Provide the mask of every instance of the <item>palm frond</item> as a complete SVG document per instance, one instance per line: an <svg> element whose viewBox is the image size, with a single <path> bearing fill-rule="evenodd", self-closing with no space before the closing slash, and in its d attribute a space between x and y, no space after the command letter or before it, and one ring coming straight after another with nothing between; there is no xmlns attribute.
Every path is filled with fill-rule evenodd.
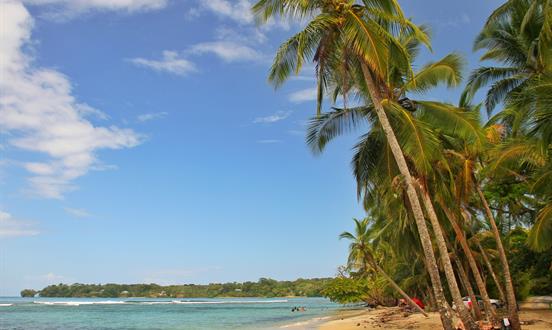
<svg viewBox="0 0 552 330"><path fill-rule="evenodd" d="M508 78L517 73L519 69L515 67L481 67L472 72L468 79L468 81L461 98L460 103L470 103L474 96L477 91L488 84L500 79L504 79Z"/></svg>
<svg viewBox="0 0 552 330"><path fill-rule="evenodd" d="M423 67L419 72L415 73L414 77L406 82L403 87L403 91L413 91L419 93L423 93L441 84L451 87L457 86L460 82L462 78L461 73L463 65L463 60L461 56L453 53L448 55L436 62L430 63Z"/></svg>
<svg viewBox="0 0 552 330"><path fill-rule="evenodd" d="M528 243L531 248L536 251L541 252L552 248L552 202L549 202L548 204L541 208L537 215L535 225L531 229L528 238Z"/></svg>
<svg viewBox="0 0 552 330"><path fill-rule="evenodd" d="M330 112L324 113L312 119L309 123L306 140L307 144L314 153L318 153L322 152L328 142L334 138L355 129L361 124L366 124L373 107L363 106L359 107L342 109L336 108Z"/></svg>
<svg viewBox="0 0 552 330"><path fill-rule="evenodd" d="M420 111L419 118L427 122L430 122L432 127L438 129L444 134L459 137L463 139L468 143L476 147L481 147L485 142L484 132L479 121L479 113L475 111L467 111L445 103L429 101L415 101Z"/></svg>
<svg viewBox="0 0 552 330"><path fill-rule="evenodd" d="M330 45L334 41L330 33L336 22L336 19L330 15L320 14L313 19L304 29L290 38L280 46L276 54L269 72L269 81L276 87L281 86L289 77L291 73L299 73L304 62L312 59L321 42L324 41Z"/></svg>

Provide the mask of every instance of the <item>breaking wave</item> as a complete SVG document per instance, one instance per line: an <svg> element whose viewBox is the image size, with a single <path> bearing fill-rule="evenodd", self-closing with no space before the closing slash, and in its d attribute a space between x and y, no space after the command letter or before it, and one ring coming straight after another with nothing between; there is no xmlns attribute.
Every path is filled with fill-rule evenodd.
<svg viewBox="0 0 552 330"><path fill-rule="evenodd" d="M196 301L192 300L152 301L128 301L106 300L104 301L33 301L34 304L54 306L70 306L93 305L113 305L118 304L153 305L167 305L171 304L194 305L226 304L264 304L283 303L287 303L288 300L232 300L225 301L221 300L217 301ZM0 306L7 306L13 304L0 304Z"/></svg>

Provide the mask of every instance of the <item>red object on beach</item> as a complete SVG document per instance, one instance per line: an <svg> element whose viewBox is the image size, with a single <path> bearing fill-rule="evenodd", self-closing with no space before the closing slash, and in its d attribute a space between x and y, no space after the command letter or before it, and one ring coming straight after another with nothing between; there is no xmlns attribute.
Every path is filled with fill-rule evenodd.
<svg viewBox="0 0 552 330"><path fill-rule="evenodd" d="M419 299L415 297L413 297L412 300L413 301L422 309L426 308L425 307L424 303Z"/></svg>

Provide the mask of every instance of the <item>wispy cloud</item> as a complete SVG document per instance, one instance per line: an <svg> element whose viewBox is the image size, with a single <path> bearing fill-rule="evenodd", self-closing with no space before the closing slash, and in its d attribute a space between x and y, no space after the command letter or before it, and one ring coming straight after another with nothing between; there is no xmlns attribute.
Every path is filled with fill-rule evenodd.
<svg viewBox="0 0 552 330"><path fill-rule="evenodd" d="M197 71L195 65L190 61L180 56L177 52L165 50L162 54L162 58L158 60L141 58L137 58L129 59L129 61L135 65L148 68L160 72L165 72L173 74L182 76L186 76L191 73Z"/></svg>
<svg viewBox="0 0 552 330"><path fill-rule="evenodd" d="M30 223L19 219L14 218L11 214L0 210L0 237L10 237L31 236L39 235L39 231Z"/></svg>
<svg viewBox="0 0 552 330"><path fill-rule="evenodd" d="M215 35L218 40L229 41L246 45L264 44L267 40L267 36L258 29L254 28L242 28L238 29L232 28L225 26L221 26L223 27L218 27L215 31Z"/></svg>
<svg viewBox="0 0 552 330"><path fill-rule="evenodd" d="M279 111L274 114L268 116L262 117L258 117L254 119L253 123L274 123L283 120L287 118L291 115L292 111Z"/></svg>
<svg viewBox="0 0 552 330"><path fill-rule="evenodd" d="M298 103L316 100L317 96L317 90L315 87L311 88L304 89L291 93L288 98L291 102Z"/></svg>
<svg viewBox="0 0 552 330"><path fill-rule="evenodd" d="M314 76L300 75L293 75L289 77L289 80L300 81L308 81L312 82L316 81L316 78Z"/></svg>
<svg viewBox="0 0 552 330"><path fill-rule="evenodd" d="M79 208L71 208L67 207L63 209L66 213L72 216L79 218L87 218L92 216L92 214L87 211L87 210Z"/></svg>
<svg viewBox="0 0 552 330"><path fill-rule="evenodd" d="M240 0L231 2L226 0L211 0L207 1L201 1L201 6L206 9L222 17L228 18L238 23L243 24L250 24L254 22L254 18L252 12L251 13L252 2L245 0Z"/></svg>
<svg viewBox="0 0 552 330"><path fill-rule="evenodd" d="M200 0L199 2L202 9L207 10L222 18L229 19L241 25L252 25L255 23L255 19L251 10L254 1L248 0L239 0L235 1L221 0L214 0L206 1ZM287 30L291 27L287 21L270 19L268 22L261 27L264 30L269 30L276 27L280 29Z"/></svg>
<svg viewBox="0 0 552 330"><path fill-rule="evenodd" d="M305 131L303 130L295 129L291 129L293 130L288 130L288 133L292 135L300 136L304 136L305 135Z"/></svg>
<svg viewBox="0 0 552 330"><path fill-rule="evenodd" d="M225 40L217 40L219 41L205 42L196 44L181 52L189 57L194 56L200 56L206 54L212 54L224 61L228 63L237 62L258 62L263 61L268 58L253 48L248 46L242 42ZM181 76L186 76L194 72L198 71L195 64L175 51L166 51L163 51L162 59L156 60L157 59L136 58L128 59L129 62L137 66L147 68L159 72L164 72Z"/></svg>
<svg viewBox="0 0 552 330"><path fill-rule="evenodd" d="M19 2L0 2L3 20L0 32L0 84L0 130L9 137L7 141L10 145L25 151L38 153L48 156L47 160L36 162L26 162L23 167L32 175L28 180L31 187L29 193L48 198L62 198L65 192L75 188L71 181L84 175L100 163L96 157L97 151L104 149L119 149L133 147L141 143L141 136L129 129L112 126L107 127L95 126L86 118L91 112L91 107L79 103L72 94L72 87L68 78L58 71L34 66L33 58L21 50L31 42L31 32L34 22L26 8Z"/></svg>
<svg viewBox="0 0 552 330"><path fill-rule="evenodd" d="M276 139L263 139L255 141L260 144L274 144L283 142L282 140Z"/></svg>
<svg viewBox="0 0 552 330"><path fill-rule="evenodd" d="M459 15L452 18L446 19L436 19L434 20L437 26L438 25L443 27L447 27L458 28L464 26L465 26L471 23L471 18L465 13L463 13Z"/></svg>
<svg viewBox="0 0 552 330"><path fill-rule="evenodd" d="M169 0L23 0L25 4L46 6L48 10L47 13L47 17L60 20L72 18L80 14L92 11L115 11L131 13L135 12L155 10L161 9L167 6Z"/></svg>
<svg viewBox="0 0 552 330"><path fill-rule="evenodd" d="M215 55L226 62L236 62L259 61L265 58L261 53L250 47L236 42L228 41L214 41L212 42L206 42L197 44L191 47L190 51L195 54L201 54L210 53Z"/></svg>
<svg viewBox="0 0 552 330"><path fill-rule="evenodd" d="M137 120L141 122L145 122L153 120L165 118L168 114L167 112L157 112L155 113L148 113L142 114L137 116Z"/></svg>
<svg viewBox="0 0 552 330"><path fill-rule="evenodd" d="M109 115L101 111L86 104L78 104L76 108L80 115L84 117L91 117L102 120L106 120L110 119Z"/></svg>

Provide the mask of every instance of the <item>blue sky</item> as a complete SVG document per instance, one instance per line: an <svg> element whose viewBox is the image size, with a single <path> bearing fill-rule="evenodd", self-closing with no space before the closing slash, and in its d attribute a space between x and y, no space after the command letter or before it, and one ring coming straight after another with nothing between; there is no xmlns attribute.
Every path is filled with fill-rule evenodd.
<svg viewBox="0 0 552 330"><path fill-rule="evenodd" d="M280 43L298 28L296 24L276 21L258 29L247 9L252 1L100 0L0 0L0 295L16 295L23 288L40 288L50 283L68 282L95 283L116 282L199 283L256 280L260 277L286 278L331 276L346 259L347 243L338 241L337 234L351 227L351 217L362 217L349 164L355 135L336 140L321 157L314 157L304 144L304 124L314 113L312 70L308 69L276 91L265 81L271 58ZM500 1L424 1L401 1L405 12L419 23L429 24L433 32L433 53L423 52L420 63L457 51L465 55L471 69L477 65L477 54L471 53L472 42L487 16ZM455 102L460 91L441 89L427 97Z"/></svg>

